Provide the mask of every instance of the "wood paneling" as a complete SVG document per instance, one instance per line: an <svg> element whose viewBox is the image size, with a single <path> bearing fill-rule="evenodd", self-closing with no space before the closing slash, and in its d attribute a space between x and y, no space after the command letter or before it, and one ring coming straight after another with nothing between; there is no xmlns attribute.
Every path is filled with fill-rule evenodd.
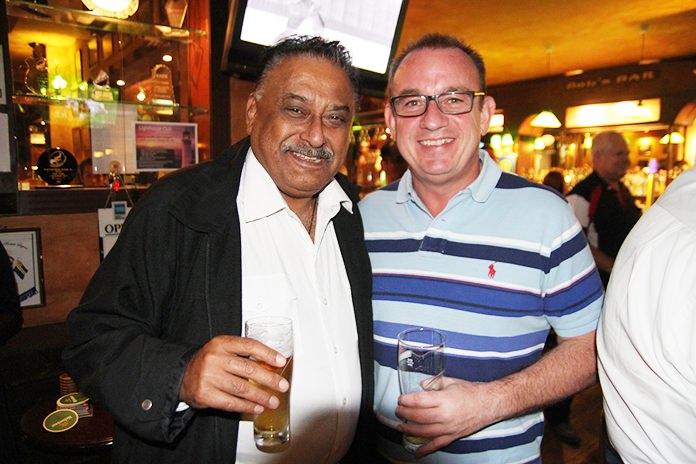
<svg viewBox="0 0 696 464"><path fill-rule="evenodd" d="M45 306L26 309L23 311L24 319L24 327L28 327L63 322L69 313L78 303L90 279L100 262L97 213L55 215L0 217L0 228L18 228L37 227L41 229L41 243L43 259L43 271L46 300Z"/></svg>

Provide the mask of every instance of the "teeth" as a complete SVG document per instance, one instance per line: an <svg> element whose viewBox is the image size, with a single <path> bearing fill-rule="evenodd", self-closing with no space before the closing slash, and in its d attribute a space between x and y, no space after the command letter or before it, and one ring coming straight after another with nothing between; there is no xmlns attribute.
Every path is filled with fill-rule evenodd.
<svg viewBox="0 0 696 464"><path fill-rule="evenodd" d="M429 140L423 140L419 142L421 145L428 146L440 146L449 143L450 143L454 140L451 138L443 138L445 139Z"/></svg>
<svg viewBox="0 0 696 464"><path fill-rule="evenodd" d="M313 157L307 156L303 154L296 152L292 152L295 156L302 159L306 161L313 162L318 164L321 160L320 158Z"/></svg>

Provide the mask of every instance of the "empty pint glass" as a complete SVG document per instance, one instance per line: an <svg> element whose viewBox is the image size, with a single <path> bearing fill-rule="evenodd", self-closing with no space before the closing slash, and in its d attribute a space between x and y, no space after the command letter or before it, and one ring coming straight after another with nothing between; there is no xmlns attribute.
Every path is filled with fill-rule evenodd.
<svg viewBox="0 0 696 464"><path fill-rule="evenodd" d="M245 324L245 336L255 339L272 348L288 359L286 365L282 367L275 367L256 361L261 366L282 376L291 384L293 364L293 332L291 319L280 317L260 317L247 320ZM257 448L263 451L273 451L273 448L282 445L290 440L290 388L282 393L260 386L258 386L278 398L280 403L277 409L266 408L261 414L254 416L254 437Z"/></svg>
<svg viewBox="0 0 696 464"><path fill-rule="evenodd" d="M441 381L444 374L444 363L445 335L438 330L426 328L412 328L399 333L397 337L398 355L398 375L400 390L402 394L434 390L439 390ZM403 435L403 445L408 451L413 452L430 440L422 437Z"/></svg>

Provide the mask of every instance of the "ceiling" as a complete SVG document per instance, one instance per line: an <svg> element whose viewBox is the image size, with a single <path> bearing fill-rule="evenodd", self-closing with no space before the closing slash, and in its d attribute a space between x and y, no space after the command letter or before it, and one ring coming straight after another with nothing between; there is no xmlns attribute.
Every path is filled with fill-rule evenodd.
<svg viewBox="0 0 696 464"><path fill-rule="evenodd" d="M643 59L665 59L688 56L696 57L696 1L692 0L469 0L409 0L399 47L429 32L440 32L454 35L469 44L481 53L487 65L487 81L489 86L561 74L567 71L578 69L588 70L636 63Z"/></svg>

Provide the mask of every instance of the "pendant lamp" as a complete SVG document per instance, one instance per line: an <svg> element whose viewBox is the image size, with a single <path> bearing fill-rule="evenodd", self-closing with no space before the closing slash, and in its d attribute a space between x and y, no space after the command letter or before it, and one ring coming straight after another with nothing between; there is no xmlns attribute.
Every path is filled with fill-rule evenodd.
<svg viewBox="0 0 696 464"><path fill-rule="evenodd" d="M529 124L534 127L547 128L558 128L562 125L560 121L552 111L548 110L542 110ZM546 49L547 53L547 78L550 78L551 74L551 52L552 48L549 44Z"/></svg>
<svg viewBox="0 0 696 464"><path fill-rule="evenodd" d="M531 122L531 126L535 127L546 128L557 128L561 127L561 123L554 113L549 110L544 110L537 115Z"/></svg>
<svg viewBox="0 0 696 464"><path fill-rule="evenodd" d="M684 143L684 137L680 132L674 131L663 136L659 141L660 144L680 144Z"/></svg>

